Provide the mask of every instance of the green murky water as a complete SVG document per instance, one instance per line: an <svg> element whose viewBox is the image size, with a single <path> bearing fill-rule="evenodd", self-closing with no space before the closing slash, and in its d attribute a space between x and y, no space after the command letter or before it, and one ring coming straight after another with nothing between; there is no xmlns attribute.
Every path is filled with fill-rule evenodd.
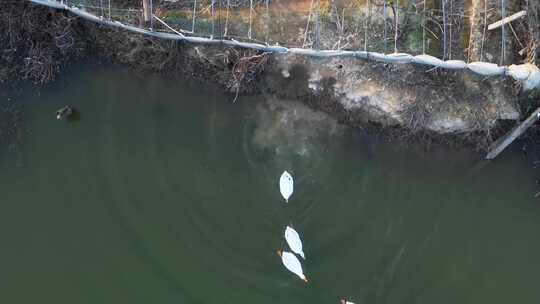
<svg viewBox="0 0 540 304"><path fill-rule="evenodd" d="M343 295L357 303L522 303L537 303L540 293L536 281L540 270L540 204L532 196L536 192L535 175L519 153L511 152L484 168L474 168L474 159L459 153L440 151L418 153L365 137L293 102L278 101L266 96L241 99L233 104L212 88L152 77L142 80L116 68L92 67L67 72L63 78L39 93L29 89L19 101L25 104L26 127L32 132L24 136L16 152L0 153L0 190L2 211L0 215L0 297L3 303L337 303ZM303 265L311 283L305 284L283 268L275 250L286 246L282 237L285 225L292 223L302 235L307 259ZM278 177L285 168L295 175L296 190L289 204L283 203L278 190ZM80 122L55 121L54 110L66 104L72 104L82 112Z"/></svg>

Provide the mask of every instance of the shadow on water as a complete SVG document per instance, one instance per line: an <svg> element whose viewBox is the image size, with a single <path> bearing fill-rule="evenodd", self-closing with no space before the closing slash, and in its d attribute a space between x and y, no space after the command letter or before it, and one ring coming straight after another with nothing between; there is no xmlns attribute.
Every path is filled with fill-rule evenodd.
<svg viewBox="0 0 540 304"><path fill-rule="evenodd" d="M74 109L72 114L67 117L66 120L67 121L71 123L78 122L81 120L81 114L79 110L75 109Z"/></svg>

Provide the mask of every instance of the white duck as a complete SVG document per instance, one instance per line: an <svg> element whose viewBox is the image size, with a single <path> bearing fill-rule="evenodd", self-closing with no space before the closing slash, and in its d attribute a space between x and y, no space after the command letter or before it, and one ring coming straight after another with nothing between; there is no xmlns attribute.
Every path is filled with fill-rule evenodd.
<svg viewBox="0 0 540 304"><path fill-rule="evenodd" d="M308 281L306 277L303 273L302 267L300 262L296 256L293 253L285 251L278 251L278 255L280 255L282 260L283 265L290 271L294 273L307 283Z"/></svg>
<svg viewBox="0 0 540 304"><path fill-rule="evenodd" d="M284 171L281 176L279 181L280 191L284 199L288 202L288 200L293 193L294 187L294 182L292 176L286 171Z"/></svg>
<svg viewBox="0 0 540 304"><path fill-rule="evenodd" d="M356 304L345 299L342 299L340 300L341 304Z"/></svg>
<svg viewBox="0 0 540 304"><path fill-rule="evenodd" d="M303 251L303 249L302 242L298 233L298 232L291 227L287 225L284 236L291 250L295 253L299 255L304 259L305 259L305 255Z"/></svg>

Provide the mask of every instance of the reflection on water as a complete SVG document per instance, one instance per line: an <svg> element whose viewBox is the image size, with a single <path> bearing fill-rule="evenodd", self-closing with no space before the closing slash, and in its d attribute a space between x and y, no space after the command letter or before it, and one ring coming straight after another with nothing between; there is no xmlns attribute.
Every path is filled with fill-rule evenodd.
<svg viewBox="0 0 540 304"><path fill-rule="evenodd" d="M299 102L288 100L279 100L270 96L260 97L254 109L249 122L245 124L244 139L244 145L245 155L252 170L259 172L264 172L267 183L271 184L275 183L276 174L279 176L283 170L290 170L295 176L296 181L305 181L309 178L313 179L315 171L320 175L327 171L331 162L325 162L325 155L331 146L332 140L337 141L343 138L345 128L337 124L336 120L324 114L313 111ZM339 148L340 144L335 144L333 148Z"/></svg>
<svg viewBox="0 0 540 304"><path fill-rule="evenodd" d="M257 127L254 133L253 143L262 148L272 148L276 154L282 154L286 151L292 154L309 157L316 153L315 150L323 144L328 144L332 138L337 138L343 134L343 127L338 125L336 121L321 113L312 110L297 102L291 101L278 100L268 96L264 103L259 103L256 108L256 118Z"/></svg>
<svg viewBox="0 0 540 304"><path fill-rule="evenodd" d="M136 78L118 68L88 67L68 72L65 77L39 93L29 90L18 100L26 105L25 124L29 129L15 153L2 154L0 161L0 180L3 210L0 214L2 277L1 298L10 303L58 302L71 303L337 303L343 295L358 303L537 303L536 278L538 271L540 215L532 172L519 153L508 153L495 162L474 170L475 160L467 154L441 150L425 153L395 147L343 127L322 114L315 113L296 102L277 100L266 95L246 98L232 104L216 90L176 80L166 80L158 77ZM302 234L307 260L302 264L311 282L306 285L284 269L275 251L285 246L283 228L292 223ZM284 204L278 189L278 178L285 168L295 174L295 192L289 204ZM55 120L54 111L68 103L81 111L81 120L73 123Z"/></svg>

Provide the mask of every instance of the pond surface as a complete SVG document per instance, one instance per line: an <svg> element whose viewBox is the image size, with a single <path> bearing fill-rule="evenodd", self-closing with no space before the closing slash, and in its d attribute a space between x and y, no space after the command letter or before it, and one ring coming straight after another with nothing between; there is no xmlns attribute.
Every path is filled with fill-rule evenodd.
<svg viewBox="0 0 540 304"><path fill-rule="evenodd" d="M480 168L474 156L449 151L416 152L349 130L295 102L277 100L267 95L240 99L235 103L213 88L158 77L136 78L127 71L112 67L90 66L67 71L62 78L40 92L28 90L18 99L25 107L25 124L28 131L15 151L0 153L0 183L1 195L0 230L1 298L4 303L318 303L338 303L341 296L358 303L475 303L537 303L540 296L537 280L540 269L540 203L536 198L535 174L519 151L507 151L500 159ZM283 238L284 228L291 223L302 236L307 260L302 264L311 283L305 284L282 266L276 250L287 247ZM284 169L295 177L295 192L287 205L280 196L277 182ZM55 111L68 103L81 111L80 122L56 121Z"/></svg>

